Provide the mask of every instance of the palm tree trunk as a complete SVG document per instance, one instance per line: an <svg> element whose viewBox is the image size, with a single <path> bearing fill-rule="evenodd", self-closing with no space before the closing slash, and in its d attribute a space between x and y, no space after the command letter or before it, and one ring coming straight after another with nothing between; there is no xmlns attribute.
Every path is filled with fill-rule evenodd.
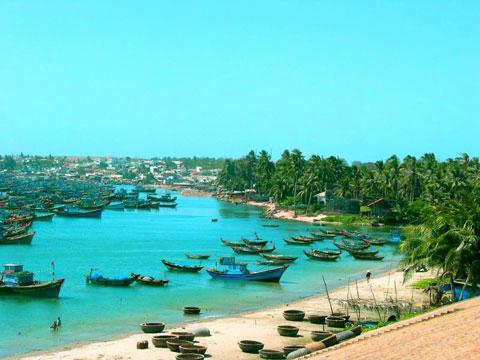
<svg viewBox="0 0 480 360"><path fill-rule="evenodd" d="M459 300L462 300L464 292L470 279L470 274L468 274L467 279L466 279L461 291L459 298Z"/></svg>

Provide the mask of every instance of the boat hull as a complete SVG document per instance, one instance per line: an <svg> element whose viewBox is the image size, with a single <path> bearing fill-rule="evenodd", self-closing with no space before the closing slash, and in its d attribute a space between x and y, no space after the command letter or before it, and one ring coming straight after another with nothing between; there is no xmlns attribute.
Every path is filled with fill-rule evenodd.
<svg viewBox="0 0 480 360"><path fill-rule="evenodd" d="M102 209L98 209L98 210L71 212L65 211L59 211L56 216L64 217L85 218L100 218L102 213Z"/></svg>
<svg viewBox="0 0 480 360"><path fill-rule="evenodd" d="M284 266L271 269L265 270L243 274L230 274L215 270L216 269L207 269L208 274L214 279L233 280L252 281L275 282L279 282L283 274L288 267L289 266Z"/></svg>
<svg viewBox="0 0 480 360"><path fill-rule="evenodd" d="M60 279L55 281L49 282L44 282L36 284L23 286L8 286L4 285L0 286L0 293L5 294L10 294L26 296L35 297L58 298L64 279Z"/></svg>
<svg viewBox="0 0 480 360"><path fill-rule="evenodd" d="M0 245L30 245L35 234L35 232L30 232L32 233L23 234L10 237L4 238L0 240Z"/></svg>

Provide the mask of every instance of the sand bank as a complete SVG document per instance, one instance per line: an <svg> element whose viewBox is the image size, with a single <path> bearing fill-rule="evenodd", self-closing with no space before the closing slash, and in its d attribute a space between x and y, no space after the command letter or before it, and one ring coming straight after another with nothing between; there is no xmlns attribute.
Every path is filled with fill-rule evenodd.
<svg viewBox="0 0 480 360"><path fill-rule="evenodd" d="M311 324L305 321L299 323L285 321L282 316L283 309L299 309L308 313L315 313L326 314L330 312L329 304L325 295L318 295L271 308L249 313L245 313L229 317L199 321L185 324L176 328L167 326L167 331L183 328L190 329L200 327L207 327L213 336L196 338L199 343L208 347L208 353L215 359L236 359L241 360L258 359L258 355L240 353L237 342L244 339L250 339L265 342L265 348L280 349L285 345L304 344L310 342L310 330L321 330L322 325ZM83 345L78 345L66 350L26 356L21 359L37 360L68 359L72 360L95 359L121 360L126 359L151 359L174 360L176 354L168 350L153 347L150 341L152 335L140 333L125 338L103 342L99 342ZM399 271L372 278L369 285L364 281L358 283L358 290L361 298L372 299L371 288L374 293L377 301L393 296L394 283L397 288L397 295L399 300L409 300L413 297L416 304L422 304L426 299L425 294L419 290L414 291L408 286L412 281L431 276L427 273L418 273L407 284L403 284L403 275ZM300 328L299 337L295 338L280 337L275 327L282 324L296 325ZM334 300L334 310L341 308L336 304L335 299L345 299L347 295L347 286L331 291L330 297ZM149 348L145 350L136 350L136 342L140 340L149 340ZM323 285L319 279L318 290L323 292Z"/></svg>

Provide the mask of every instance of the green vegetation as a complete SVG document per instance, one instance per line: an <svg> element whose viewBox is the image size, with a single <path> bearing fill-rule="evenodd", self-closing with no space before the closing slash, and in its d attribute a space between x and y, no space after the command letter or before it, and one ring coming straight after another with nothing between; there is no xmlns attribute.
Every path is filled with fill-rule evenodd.
<svg viewBox="0 0 480 360"><path fill-rule="evenodd" d="M440 283L442 281L436 278L426 278L428 279L424 279L414 282L411 286L415 289L427 289Z"/></svg>
<svg viewBox="0 0 480 360"><path fill-rule="evenodd" d="M347 214L343 215L334 215L323 218L323 221L332 222L337 222L345 224L367 224L370 222L367 218L355 215L350 215Z"/></svg>

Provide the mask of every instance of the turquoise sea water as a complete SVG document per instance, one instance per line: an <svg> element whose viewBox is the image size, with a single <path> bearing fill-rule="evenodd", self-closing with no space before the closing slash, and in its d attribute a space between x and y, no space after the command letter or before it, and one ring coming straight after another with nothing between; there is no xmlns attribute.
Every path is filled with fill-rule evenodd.
<svg viewBox="0 0 480 360"><path fill-rule="evenodd" d="M263 228L265 220L259 217L261 209L221 202L212 198L179 196L177 209L162 208L158 210L104 211L101 219L72 219L55 217L52 222L36 222L33 227L37 233L31 246L0 247L0 263L13 262L23 263L26 269L33 271L38 280L51 280L50 263L54 260L56 267L56 278L66 278L59 299L35 299L11 296L0 298L0 357L63 346L77 342L108 339L115 335L138 332L138 324L144 320L165 322L171 324L192 320L182 314L183 305L200 306L203 310L202 318L226 315L282 303L298 298L325 292L320 275L324 275L331 289L345 284L348 278L361 278L367 269L377 273L391 268L399 260L393 247L388 244L381 249L381 255L387 256L383 262L358 261L344 254L339 261L332 263L309 260L302 252L303 247L284 245L283 238L307 232L311 226L301 223L276 220L280 228ZM183 254L187 252L212 254L211 260L203 261L206 266L214 265L217 257L232 255L232 250L220 243L220 237L237 242L241 236L252 238L255 231L263 238L274 241L279 253L299 256L299 260L287 270L279 284L212 280L205 271L195 274L176 273L166 270L160 260L164 258L172 261L198 264L198 260L187 260ZM85 276L93 266L105 276L118 276L136 272L170 280L170 284L164 288L153 288L134 285L128 288L108 288L86 285ZM61 316L63 324L59 331L51 332L48 327L57 316ZM315 243L316 248L334 248L330 240ZM240 260L254 264L258 256L236 256ZM220 219L217 223L210 222L213 217Z"/></svg>

